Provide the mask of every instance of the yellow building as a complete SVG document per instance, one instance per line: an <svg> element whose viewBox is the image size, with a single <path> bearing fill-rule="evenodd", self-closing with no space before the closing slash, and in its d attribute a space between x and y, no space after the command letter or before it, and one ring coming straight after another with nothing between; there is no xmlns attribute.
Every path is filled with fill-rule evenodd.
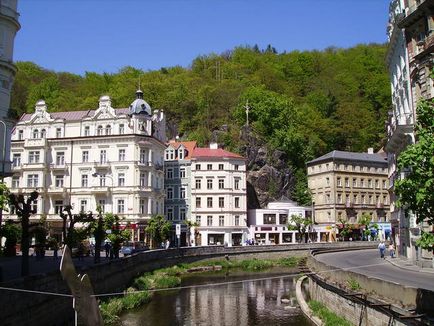
<svg viewBox="0 0 434 326"><path fill-rule="evenodd" d="M338 230L345 223L352 224L354 239L360 237L358 222L363 213L371 215L371 221L378 224L380 228L380 237L388 237L390 232L389 215L389 205L387 159L384 154L375 154L371 149L366 153L360 153L340 151L333 151L311 161L307 163L308 185L312 194L315 224L319 227L329 228Z"/></svg>

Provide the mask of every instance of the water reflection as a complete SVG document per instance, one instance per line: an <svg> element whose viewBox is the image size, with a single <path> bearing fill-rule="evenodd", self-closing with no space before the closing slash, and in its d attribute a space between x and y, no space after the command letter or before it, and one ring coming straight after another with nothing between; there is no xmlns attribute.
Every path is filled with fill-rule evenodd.
<svg viewBox="0 0 434 326"><path fill-rule="evenodd" d="M295 297L295 283L292 278L279 278L274 279L240 283L235 283L215 286L192 288L155 294L151 302L134 312L130 312L122 317L123 325L225 325L229 326L260 325L310 325L302 315L300 309L281 303L282 296ZM204 274L191 276L183 280L183 286L187 285L237 281L276 275L272 274L235 273L230 275L220 274L209 275Z"/></svg>

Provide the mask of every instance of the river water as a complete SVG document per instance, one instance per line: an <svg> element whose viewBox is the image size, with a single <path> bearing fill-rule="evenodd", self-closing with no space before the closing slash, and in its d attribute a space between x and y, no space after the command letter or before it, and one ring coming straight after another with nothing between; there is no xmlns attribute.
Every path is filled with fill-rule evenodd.
<svg viewBox="0 0 434 326"><path fill-rule="evenodd" d="M192 274L183 278L181 286L188 286L201 285L201 286L155 293L151 302L135 311L129 312L122 316L122 324L127 326L140 325L164 326L169 325L213 325L231 326L264 325L268 326L289 325L306 326L311 324L302 314L300 309L296 307L295 292L295 280L291 277L282 277L285 273L281 270L273 269L273 272L252 273L231 271L230 274L224 272L212 273ZM282 298L290 298L292 305L280 303ZM268 277L275 277L272 279L253 281L249 280ZM224 282L235 282L226 284L214 286L210 285Z"/></svg>

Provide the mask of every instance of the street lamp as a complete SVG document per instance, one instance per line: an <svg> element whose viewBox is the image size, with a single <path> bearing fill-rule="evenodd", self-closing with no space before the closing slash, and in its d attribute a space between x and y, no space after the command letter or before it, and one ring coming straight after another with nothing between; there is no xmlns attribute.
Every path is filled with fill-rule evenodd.
<svg viewBox="0 0 434 326"><path fill-rule="evenodd" d="M93 177L97 177L99 176L101 178L105 178L107 177L111 179L111 187L109 187L109 191L111 194L111 213L113 213L113 195L112 190L114 186L114 180L112 176L107 174L101 174L97 172L96 172L92 174Z"/></svg>

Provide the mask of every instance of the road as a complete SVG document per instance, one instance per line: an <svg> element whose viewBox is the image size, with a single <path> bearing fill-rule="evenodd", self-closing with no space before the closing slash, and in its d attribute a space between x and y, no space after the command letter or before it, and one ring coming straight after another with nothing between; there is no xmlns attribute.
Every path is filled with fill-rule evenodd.
<svg viewBox="0 0 434 326"><path fill-rule="evenodd" d="M344 269L349 268L351 271L369 276L404 285L431 290L434 291L434 273L422 272L403 269L393 265L389 262L380 258L378 250L374 249L369 250L360 250L337 252L320 254L316 256L317 260L326 264Z"/></svg>

